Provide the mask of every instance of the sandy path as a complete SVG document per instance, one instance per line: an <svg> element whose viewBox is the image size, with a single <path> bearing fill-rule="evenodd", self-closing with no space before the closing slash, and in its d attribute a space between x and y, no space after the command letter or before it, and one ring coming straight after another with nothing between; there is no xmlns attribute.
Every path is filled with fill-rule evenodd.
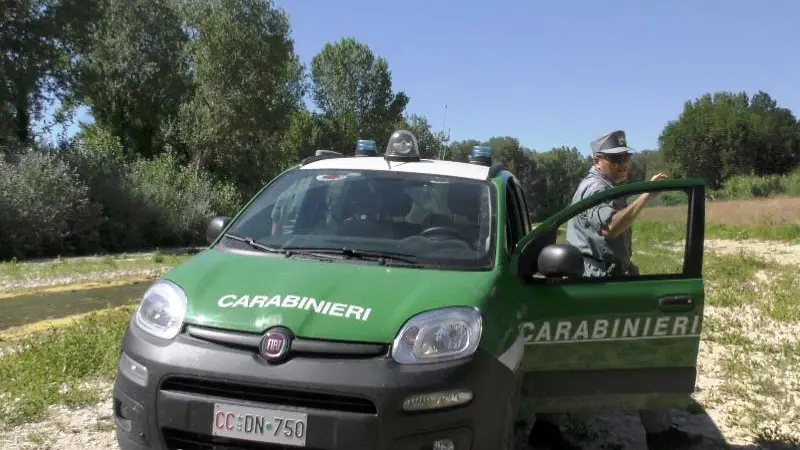
<svg viewBox="0 0 800 450"><path fill-rule="evenodd" d="M46 288L59 287L65 286L69 287L85 283L88 284L101 283L105 282L109 283L118 282L121 280L136 280L155 279L165 274L171 267L164 266L157 268L125 269L113 269L97 272L76 275L53 277L45 279L37 278L29 280L0 280L0 293L5 292L15 294L19 291L41 291Z"/></svg>
<svg viewBox="0 0 800 450"><path fill-rule="evenodd" d="M718 239L708 239L705 243L705 248L721 254L732 254L742 252L750 253L764 259L782 264L800 265L800 244L792 244L776 242L749 240L741 241Z"/></svg>

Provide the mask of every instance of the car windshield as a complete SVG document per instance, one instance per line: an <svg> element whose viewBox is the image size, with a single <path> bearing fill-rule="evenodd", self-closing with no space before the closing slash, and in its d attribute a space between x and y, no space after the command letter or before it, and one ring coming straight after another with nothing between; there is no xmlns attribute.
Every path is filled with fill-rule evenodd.
<svg viewBox="0 0 800 450"><path fill-rule="evenodd" d="M494 260L493 186L487 181L417 173L366 170L358 171L339 170L299 169L284 174L260 193L241 214L226 233L228 237L222 241L223 245L236 248L259 247L264 251L288 250L296 254L318 254L334 260L330 255L370 256L389 264L411 264L415 266L470 270L491 268Z"/></svg>

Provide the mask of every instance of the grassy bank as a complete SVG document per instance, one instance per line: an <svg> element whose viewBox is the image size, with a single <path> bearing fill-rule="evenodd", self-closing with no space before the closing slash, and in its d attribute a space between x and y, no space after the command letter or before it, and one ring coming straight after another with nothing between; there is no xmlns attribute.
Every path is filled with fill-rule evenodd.
<svg viewBox="0 0 800 450"><path fill-rule="evenodd" d="M47 407L54 404L64 404L70 406L81 406L99 401L93 382L113 380L122 334L136 306L126 306L87 315L77 320L72 324L28 336L12 343L15 350L0 358L0 379L4 381L0 387L0 426L11 426L41 419Z"/></svg>
<svg viewBox="0 0 800 450"><path fill-rule="evenodd" d="M81 289L94 287L100 285L127 283L156 277L191 257L190 253L177 255L157 251L150 254L123 254L84 258L58 258L51 260L31 262L19 262L13 261L0 263L0 299L25 293L55 291L67 289Z"/></svg>

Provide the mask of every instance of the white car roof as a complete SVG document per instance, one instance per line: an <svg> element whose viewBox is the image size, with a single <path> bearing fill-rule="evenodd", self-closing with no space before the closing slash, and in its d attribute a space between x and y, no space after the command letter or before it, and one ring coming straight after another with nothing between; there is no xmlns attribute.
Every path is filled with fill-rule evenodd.
<svg viewBox="0 0 800 450"><path fill-rule="evenodd" d="M312 162L300 167L301 170L320 169L374 170L379 171L393 171L458 177L486 181L490 168L485 166L460 162L424 159L417 161L387 161L382 156L366 157L346 157L328 158Z"/></svg>

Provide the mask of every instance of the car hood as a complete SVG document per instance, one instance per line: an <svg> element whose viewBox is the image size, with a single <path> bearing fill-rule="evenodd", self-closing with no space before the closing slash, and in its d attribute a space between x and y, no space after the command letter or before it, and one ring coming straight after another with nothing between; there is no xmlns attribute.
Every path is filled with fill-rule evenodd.
<svg viewBox="0 0 800 450"><path fill-rule="evenodd" d="M495 273L487 271L457 271L384 266L373 263L319 261L279 255L254 254L209 248L169 272L164 277L182 287L188 299L186 323L251 332L262 332L270 326L283 325L300 337L367 342L391 342L402 325L411 317L420 312L448 306L482 306L494 283Z"/></svg>

